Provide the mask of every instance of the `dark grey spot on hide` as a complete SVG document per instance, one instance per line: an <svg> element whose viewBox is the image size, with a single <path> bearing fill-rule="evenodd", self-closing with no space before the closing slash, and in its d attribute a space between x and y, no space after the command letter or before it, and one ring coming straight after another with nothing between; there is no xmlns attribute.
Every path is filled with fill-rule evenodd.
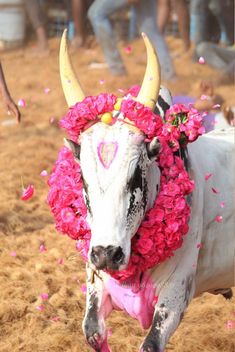
<svg viewBox="0 0 235 352"><path fill-rule="evenodd" d="M155 105L154 113L160 116L163 120L164 122L165 120L165 118L164 117L166 112L170 107L170 105L164 100L160 94L159 94L156 106Z"/></svg>
<svg viewBox="0 0 235 352"><path fill-rule="evenodd" d="M90 215L91 216L92 216L92 212L91 210L89 197L88 192L88 185L83 176L81 172L82 183L83 181L83 187L85 194L85 202Z"/></svg>
<svg viewBox="0 0 235 352"><path fill-rule="evenodd" d="M127 185L127 192L131 193L130 201L127 213L127 218L130 218L129 219L135 214L142 209L145 209L147 204L147 190L148 192L147 182L145 178L144 179L143 171L141 167L141 165L140 161L137 165L135 170L132 176ZM142 201L136 201L136 194L138 189L142 192L143 196L142 197Z"/></svg>
<svg viewBox="0 0 235 352"><path fill-rule="evenodd" d="M88 338L97 332L98 322L98 299L95 293L94 293L90 296L89 303L89 310L87 314L84 326L84 330L86 337L87 338Z"/></svg>

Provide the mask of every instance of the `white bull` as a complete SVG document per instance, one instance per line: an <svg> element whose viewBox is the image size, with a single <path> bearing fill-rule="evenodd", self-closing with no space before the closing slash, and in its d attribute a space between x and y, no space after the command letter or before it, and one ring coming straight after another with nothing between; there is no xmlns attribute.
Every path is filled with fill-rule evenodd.
<svg viewBox="0 0 235 352"><path fill-rule="evenodd" d="M193 298L206 291L217 293L221 291L231 293L228 289L234 285L234 253L235 249L234 230L234 210L233 197L234 183L233 144L234 134L233 130L210 132L188 146L189 173L195 182L195 190L190 200L191 214L188 233L181 248L176 251L174 256L142 274L135 282L120 284L101 269L107 268L117 270L125 268L130 256L130 242L144 216L144 212L140 209L132 218L132 224L127 226L126 211L130 196L125 192L127 183L141 159L141 165L148 188L146 212L151 207L156 196L160 172L156 163L150 162L144 137L137 129L130 130L129 125L116 123L111 127L100 122L81 134L80 163L92 214L88 219L92 234L87 271L87 305L83 328L87 341L95 351L109 352L105 327L105 320L114 308L124 310L139 321L144 328L151 328L140 348L140 352L158 352L163 351L169 339L179 324L188 305ZM61 76L66 98L69 106L83 99L84 95L72 71L64 38L61 47ZM103 171L99 166L98 155L94 152L98 142L113 140L113 135L119 146L119 155L115 160L115 168ZM137 98L144 103L146 98L143 91L150 89L149 101L156 101L157 88L152 85L156 77L153 71L154 80L144 81L141 92ZM215 218L221 213L220 205L211 189L212 185L218 189L225 205L222 222L216 222ZM156 59L150 55L146 72L152 69L157 71ZM210 181L205 181L205 175L209 172L214 174ZM104 253L108 248L112 249L110 257ZM94 269L98 269L98 275L94 275ZM136 197L142 199L141 191ZM147 43L148 57L150 52ZM155 67L151 68L155 59ZM155 94L150 91L156 89Z"/></svg>

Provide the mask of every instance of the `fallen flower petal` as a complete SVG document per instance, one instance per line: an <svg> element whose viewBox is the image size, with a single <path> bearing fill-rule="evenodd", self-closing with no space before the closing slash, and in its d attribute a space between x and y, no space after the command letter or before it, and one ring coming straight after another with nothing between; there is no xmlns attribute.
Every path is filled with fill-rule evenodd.
<svg viewBox="0 0 235 352"><path fill-rule="evenodd" d="M212 188L213 193L218 194L220 193L219 190L216 189L212 187L211 190Z"/></svg>
<svg viewBox="0 0 235 352"><path fill-rule="evenodd" d="M41 244L39 247L39 251L42 252L46 252L47 250L44 244Z"/></svg>
<svg viewBox="0 0 235 352"><path fill-rule="evenodd" d="M36 309L39 311L43 311L45 308L45 306L43 305L38 305L40 306L36 306Z"/></svg>
<svg viewBox="0 0 235 352"><path fill-rule="evenodd" d="M202 57L200 57L198 61L200 64L205 64L205 59Z"/></svg>
<svg viewBox="0 0 235 352"><path fill-rule="evenodd" d="M224 208L225 206L225 202L222 201L220 204L221 208Z"/></svg>
<svg viewBox="0 0 235 352"><path fill-rule="evenodd" d="M26 103L24 99L19 99L18 104L19 107L26 107Z"/></svg>
<svg viewBox="0 0 235 352"><path fill-rule="evenodd" d="M62 265L64 264L64 259L63 258L59 258L57 261L57 264Z"/></svg>
<svg viewBox="0 0 235 352"><path fill-rule="evenodd" d="M230 330L234 328L235 328L235 320L228 320L226 324L227 329Z"/></svg>
<svg viewBox="0 0 235 352"><path fill-rule="evenodd" d="M10 253L10 256L15 257L17 256L16 252L14 251Z"/></svg>
<svg viewBox="0 0 235 352"><path fill-rule="evenodd" d="M205 176L205 180L207 181L212 175L212 173L207 173Z"/></svg>
<svg viewBox="0 0 235 352"><path fill-rule="evenodd" d="M50 319L52 322L56 322L60 321L60 317L59 316L55 316Z"/></svg>
<svg viewBox="0 0 235 352"><path fill-rule="evenodd" d="M87 287L86 284L82 284L81 286L81 290L85 295L87 291Z"/></svg>
<svg viewBox="0 0 235 352"><path fill-rule="evenodd" d="M32 185L30 185L26 188L24 188L22 193L21 200L27 200L31 198L33 196L34 192L34 186Z"/></svg>
<svg viewBox="0 0 235 352"><path fill-rule="evenodd" d="M209 97L206 95L201 95L200 100L205 101L205 100L209 100Z"/></svg>
<svg viewBox="0 0 235 352"><path fill-rule="evenodd" d="M130 46L128 46L124 48L124 51L128 54L130 54L132 51L132 47Z"/></svg>
<svg viewBox="0 0 235 352"><path fill-rule="evenodd" d="M108 337L112 336L113 333L111 328L108 328L107 331L107 335Z"/></svg>
<svg viewBox="0 0 235 352"><path fill-rule="evenodd" d="M43 170L40 174L40 176L44 177L48 176L48 172L45 170Z"/></svg>
<svg viewBox="0 0 235 352"><path fill-rule="evenodd" d="M102 79L99 81L100 85L103 85L105 82L106 81Z"/></svg>
<svg viewBox="0 0 235 352"><path fill-rule="evenodd" d="M48 296L49 297L47 293L42 293L41 295L40 293L40 298L45 301L46 300L48 300Z"/></svg>
<svg viewBox="0 0 235 352"><path fill-rule="evenodd" d="M213 109L220 108L222 106L220 104L216 104L212 106Z"/></svg>
<svg viewBox="0 0 235 352"><path fill-rule="evenodd" d="M45 88L44 91L45 94L48 94L50 92L50 88Z"/></svg>
<svg viewBox="0 0 235 352"><path fill-rule="evenodd" d="M223 221L223 217L221 215L217 215L215 218L215 220L216 222L221 223Z"/></svg>

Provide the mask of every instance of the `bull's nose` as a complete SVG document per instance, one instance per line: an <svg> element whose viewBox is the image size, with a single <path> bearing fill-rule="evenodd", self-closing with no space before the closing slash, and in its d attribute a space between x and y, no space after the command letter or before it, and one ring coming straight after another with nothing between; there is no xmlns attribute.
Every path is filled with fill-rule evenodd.
<svg viewBox="0 0 235 352"><path fill-rule="evenodd" d="M106 247L100 246L96 246L92 248L91 255L91 262L95 265L97 269L101 270L106 268L112 270L118 270L120 265L123 263L124 259L124 254L121 247L110 246Z"/></svg>

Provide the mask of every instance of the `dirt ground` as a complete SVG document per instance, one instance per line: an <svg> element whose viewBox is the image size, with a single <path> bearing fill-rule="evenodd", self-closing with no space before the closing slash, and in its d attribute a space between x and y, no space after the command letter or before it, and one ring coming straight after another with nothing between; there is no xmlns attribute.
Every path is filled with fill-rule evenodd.
<svg viewBox="0 0 235 352"><path fill-rule="evenodd" d="M50 41L51 53L50 57L31 57L21 50L0 54L10 90L16 101L21 98L25 99L27 106L21 109L23 122L19 125L8 123L9 117L1 107L0 116L0 244L0 352L32 351L39 352L84 352L89 351L82 332L81 325L85 307L85 296L82 288L85 281L84 263L77 254L72 240L57 233L54 228L53 220L46 202L47 190L47 177L39 176L42 170L50 171L56 159L58 151L63 142L64 133L57 128L57 121L66 113L66 105L60 83L58 67L58 56L59 40ZM230 320L235 321L235 298L227 302L223 297L204 294L192 302L181 324L167 346L166 352L235 352L235 327L229 329L226 323ZM125 44L120 47L129 73L127 77L121 78L112 77L106 69L89 69L89 64L94 61L103 61L99 47L95 45L90 51L82 50L72 56L77 73L87 95L97 94L102 91L118 93L118 88L125 88L141 83L145 68L144 46L140 39L132 44L132 50L129 54L124 50ZM106 324L112 329L112 335L109 339L112 351L136 352L146 332L142 331L137 322L122 313L114 312ZM215 79L219 74L205 65L192 63L188 54L184 54L174 60L179 79L171 86L173 94L197 94L197 86L201 79ZM34 184L36 191L35 196L27 202L20 200L21 192L21 176L25 185ZM234 86L221 86L217 90L230 105L235 105ZM168 42L173 53L181 47L181 41L169 37ZM44 303L40 297L43 292L50 296ZM40 245L45 245L46 251L40 252ZM49 94L44 92L44 88L50 88Z"/></svg>

